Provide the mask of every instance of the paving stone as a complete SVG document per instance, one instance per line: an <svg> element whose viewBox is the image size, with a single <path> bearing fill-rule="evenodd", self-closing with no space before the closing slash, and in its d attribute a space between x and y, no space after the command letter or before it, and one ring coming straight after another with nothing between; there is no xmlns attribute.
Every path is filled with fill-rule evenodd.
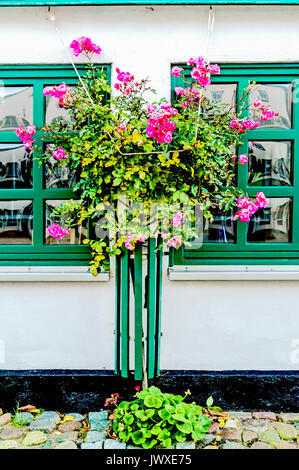
<svg viewBox="0 0 299 470"><path fill-rule="evenodd" d="M258 437L257 433L252 431L246 430L244 432L243 430L242 436L243 442L247 442L250 443L256 440Z"/></svg>
<svg viewBox="0 0 299 470"><path fill-rule="evenodd" d="M127 447L126 447L128 450L133 449L144 449L142 447L131 445L127 445Z"/></svg>
<svg viewBox="0 0 299 470"><path fill-rule="evenodd" d="M71 416L73 417L75 421L82 421L86 419L87 418L83 415L78 413L68 413L64 416L67 417Z"/></svg>
<svg viewBox="0 0 299 470"><path fill-rule="evenodd" d="M232 412L234 411L230 412L230 417L234 419L240 419L241 421L249 419L253 418L251 412L241 412L243 411L237 412Z"/></svg>
<svg viewBox="0 0 299 470"><path fill-rule="evenodd" d="M276 421L276 417L275 413L271 412L265 412L261 411L263 412L253 412L252 414L253 418L260 420L261 419L271 420Z"/></svg>
<svg viewBox="0 0 299 470"><path fill-rule="evenodd" d="M103 441L99 441L101 442L87 443L82 443L81 445L81 449L102 449L103 447Z"/></svg>
<svg viewBox="0 0 299 470"><path fill-rule="evenodd" d="M0 442L0 449L16 449L18 446L17 441L13 440L3 440L1 441Z"/></svg>
<svg viewBox="0 0 299 470"><path fill-rule="evenodd" d="M14 420L20 425L29 425L34 419L33 415L29 412L20 412L15 415Z"/></svg>
<svg viewBox="0 0 299 470"><path fill-rule="evenodd" d="M14 427L7 427L2 430L0 435L0 439L6 440L13 439L18 439L23 436L22 435L23 433L21 429Z"/></svg>
<svg viewBox="0 0 299 470"><path fill-rule="evenodd" d="M295 444L289 443L280 443L282 444L277 444L276 447L278 449L297 449L297 446Z"/></svg>
<svg viewBox="0 0 299 470"><path fill-rule="evenodd" d="M240 443L234 442L228 442L226 443L222 446L222 449L245 449L247 448Z"/></svg>
<svg viewBox="0 0 299 470"><path fill-rule="evenodd" d="M204 437L201 442L204 446L206 446L210 444L214 441L215 441L216 437L215 434L211 434L207 433Z"/></svg>
<svg viewBox="0 0 299 470"><path fill-rule="evenodd" d="M176 449L195 449L195 442L193 441L187 441L185 442L177 443L176 445Z"/></svg>
<svg viewBox="0 0 299 470"><path fill-rule="evenodd" d="M1 416L0 417L0 426L3 426L11 422L11 415L10 413L6 413Z"/></svg>
<svg viewBox="0 0 299 470"><path fill-rule="evenodd" d="M235 421L237 420L232 419L228 419L225 423L225 424L224 428L227 429L238 429L240 426L240 422Z"/></svg>
<svg viewBox="0 0 299 470"><path fill-rule="evenodd" d="M210 425L210 426L208 430L209 433L218 433L220 428L219 429L219 424L216 422L212 422Z"/></svg>
<svg viewBox="0 0 299 470"><path fill-rule="evenodd" d="M124 449L126 448L126 444L125 443L118 440L110 439L106 439L104 442L104 449Z"/></svg>
<svg viewBox="0 0 299 470"><path fill-rule="evenodd" d="M263 420L248 419L250 420L245 420L242 424L243 429L245 430L249 430L254 432L258 432L267 430L269 425L267 421Z"/></svg>
<svg viewBox="0 0 299 470"><path fill-rule="evenodd" d="M33 446L42 444L48 440L48 438L46 434L40 431L31 431L33 432L28 432L23 440L23 445L26 446Z"/></svg>
<svg viewBox="0 0 299 470"><path fill-rule="evenodd" d="M57 429L61 432L70 432L79 430L82 427L82 423L79 421L70 421L59 425Z"/></svg>
<svg viewBox="0 0 299 470"><path fill-rule="evenodd" d="M89 431L86 435L86 442L88 443L92 443L105 440L106 439L106 435L104 432L96 431Z"/></svg>
<svg viewBox="0 0 299 470"><path fill-rule="evenodd" d="M74 432L66 432L62 433L55 438L56 442L61 443L61 442L70 441L76 441L78 438L78 432L76 431L72 431Z"/></svg>
<svg viewBox="0 0 299 470"><path fill-rule="evenodd" d="M77 449L77 444L76 446L75 442L71 441L66 441L64 442L59 444L54 448L57 449Z"/></svg>
<svg viewBox="0 0 299 470"><path fill-rule="evenodd" d="M48 418L46 419L51 419L57 423L58 423L62 420L61 419L58 413L53 411L47 411L39 415L37 419L43 418L42 419Z"/></svg>
<svg viewBox="0 0 299 470"><path fill-rule="evenodd" d="M269 426L269 427L266 431L262 431L258 433L259 440L269 444L279 443L280 442L280 438L276 430L271 426Z"/></svg>
<svg viewBox="0 0 299 470"><path fill-rule="evenodd" d="M44 418L38 417L36 420L30 423L29 428L30 431L44 431L48 433L51 433L56 427L55 421L51 418Z"/></svg>
<svg viewBox="0 0 299 470"><path fill-rule="evenodd" d="M50 439L46 441L42 446L43 449L51 449L52 447L52 442Z"/></svg>
<svg viewBox="0 0 299 470"><path fill-rule="evenodd" d="M207 449L218 449L218 447L213 445L210 445L206 446L203 448L204 450Z"/></svg>
<svg viewBox="0 0 299 470"><path fill-rule="evenodd" d="M239 429L225 429L222 434L222 439L224 440L233 441L237 441L241 442L241 430Z"/></svg>
<svg viewBox="0 0 299 470"><path fill-rule="evenodd" d="M280 419L281 418L283 422L288 423L295 423L299 424L299 413L284 413L280 415Z"/></svg>
<svg viewBox="0 0 299 470"><path fill-rule="evenodd" d="M273 427L275 428L279 435L281 439L287 440L292 439L296 439L297 435L297 432L295 428L290 424L279 422L275 422L277 423L273 423Z"/></svg>
<svg viewBox="0 0 299 470"><path fill-rule="evenodd" d="M93 412L89 413L89 417L90 429L96 431L104 431L108 429L109 422L107 418L108 418L108 413L107 411L103 411L101 412Z"/></svg>
<svg viewBox="0 0 299 470"><path fill-rule="evenodd" d="M272 449L272 447L268 444L264 442L256 441L258 442L254 442L252 446L251 445L250 449Z"/></svg>

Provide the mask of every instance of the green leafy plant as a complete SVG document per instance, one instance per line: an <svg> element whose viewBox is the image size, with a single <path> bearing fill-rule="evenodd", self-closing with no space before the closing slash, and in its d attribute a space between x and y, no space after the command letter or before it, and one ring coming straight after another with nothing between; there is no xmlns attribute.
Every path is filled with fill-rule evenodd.
<svg viewBox="0 0 299 470"><path fill-rule="evenodd" d="M168 448L176 443L188 440L200 441L208 430L210 423L209 418L202 413L203 408L195 403L186 403L184 400L191 392L186 392L185 396L163 393L159 388L152 386L152 387L136 393L136 399L132 401L122 401L110 416L111 423L110 435L123 441L146 449L155 448Z"/></svg>

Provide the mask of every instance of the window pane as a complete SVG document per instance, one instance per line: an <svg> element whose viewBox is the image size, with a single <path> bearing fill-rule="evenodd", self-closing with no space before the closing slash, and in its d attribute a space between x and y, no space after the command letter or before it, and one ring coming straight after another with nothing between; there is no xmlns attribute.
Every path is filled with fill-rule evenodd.
<svg viewBox="0 0 299 470"><path fill-rule="evenodd" d="M291 170L292 148L290 141L252 141L248 143L249 154L248 171L248 184L252 186L291 186L292 182Z"/></svg>
<svg viewBox="0 0 299 470"><path fill-rule="evenodd" d="M18 200L10 201L0 200L0 244L32 244L33 226L33 202L29 200Z"/></svg>
<svg viewBox="0 0 299 470"><path fill-rule="evenodd" d="M55 208L59 207L66 201L62 200L46 200L46 218L45 239L45 243L48 245L60 244L67 245L82 244L83 240L87 238L87 230L86 221L84 221L82 226L78 226L70 228L70 234L65 236L60 240L53 237L48 234L46 228L53 223L60 224L60 218L56 218L50 215Z"/></svg>
<svg viewBox="0 0 299 470"><path fill-rule="evenodd" d="M259 129L269 128L276 129L288 129L292 127L292 83L287 84L260 84L251 92L251 105L258 98L263 105L272 107L274 111L279 113L279 116L273 118L266 121L260 121ZM250 117L253 119L260 120L259 117L260 113L255 108L250 110Z"/></svg>
<svg viewBox="0 0 299 470"><path fill-rule="evenodd" d="M0 143L0 189L5 188L10 188L14 189L19 188L32 188L32 152L27 152L22 144L8 144Z"/></svg>
<svg viewBox="0 0 299 470"><path fill-rule="evenodd" d="M53 158L49 158L44 165L44 180L46 188L71 188L75 185L78 180L77 176L77 172L74 170L71 172L67 166L62 166L57 164L57 160Z"/></svg>
<svg viewBox="0 0 299 470"><path fill-rule="evenodd" d="M204 243L214 242L223 243L235 243L235 224L233 220L233 211L229 211L224 213L217 208L211 211L213 215L214 221L210 222L206 219L204 219L204 223L203 240Z"/></svg>
<svg viewBox="0 0 299 470"><path fill-rule="evenodd" d="M291 221L291 198L270 198L268 207L264 209L259 209L254 215L249 223L247 240L250 242L286 243L291 241L291 235L290 231Z"/></svg>
<svg viewBox="0 0 299 470"><path fill-rule="evenodd" d="M7 131L16 130L20 125L24 126L33 125L33 87L18 87L0 86L0 131Z"/></svg>
<svg viewBox="0 0 299 470"><path fill-rule="evenodd" d="M205 89L204 93L207 99L211 101L219 101L224 104L235 105L236 99L237 84L211 84L210 86Z"/></svg>
<svg viewBox="0 0 299 470"><path fill-rule="evenodd" d="M46 111L45 116L45 123L48 125L52 124L61 119L65 122L70 122L74 120L72 115L70 115L67 109L62 106L59 106L57 98L47 95L45 101L45 107ZM70 91L73 87L69 87Z"/></svg>

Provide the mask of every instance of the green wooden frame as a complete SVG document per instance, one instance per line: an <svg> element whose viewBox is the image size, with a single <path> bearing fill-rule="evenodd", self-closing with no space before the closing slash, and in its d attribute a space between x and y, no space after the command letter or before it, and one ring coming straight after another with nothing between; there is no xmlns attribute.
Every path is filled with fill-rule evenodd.
<svg viewBox="0 0 299 470"><path fill-rule="evenodd" d="M209 0L135 0L0 0L0 6L44 6L51 5L55 6L70 5L76 6L83 5L106 5L104 6L115 5L295 5L299 4L298 0Z"/></svg>
<svg viewBox="0 0 299 470"><path fill-rule="evenodd" d="M44 245L44 208L45 200L69 199L75 197L73 189L57 188L44 188L43 175L43 168L35 158L33 164L33 187L29 189L0 189L0 200L33 200L33 229L34 237L32 245L0 245L0 265L13 265L28 264L39 265L43 264L52 265L86 265L90 259L89 248L82 245ZM45 112L45 98L43 94L43 86L59 84L63 81L70 85L74 85L79 81L72 65L26 65L22 66L14 65L0 65L0 80L6 85L24 86L29 85L33 86L33 124L39 127L44 126ZM19 139L14 132L0 132L0 143L20 143ZM43 143L43 131L37 131L34 137L38 146L42 149ZM111 77L110 65L101 66L104 70L109 81ZM84 75L85 66L78 66L78 71Z"/></svg>
<svg viewBox="0 0 299 470"><path fill-rule="evenodd" d="M252 197L259 191L264 191L267 197L291 197L293 211L290 243L251 243L247 241L247 224L237 221L237 244L211 243L203 244L200 248L195 245L191 249L187 247L171 252L170 265L195 264L210 264L214 265L225 264L298 264L299 260L299 123L299 103L293 102L292 111L292 129L258 129L251 131L242 139L244 143L239 149L239 153L248 153L248 140L290 140L293 144L293 186L260 187L247 185L248 165L238 165L238 173L237 177L238 185ZM299 88L299 64L274 65L269 64L242 65L238 64L228 65L221 65L221 75L213 77L213 83L237 83L237 101L241 97L242 91L248 84L248 80L260 83L293 83L293 90L294 96L298 96ZM183 86L182 78L172 77L172 97L174 98L174 87ZM185 77L190 76L191 67L185 67Z"/></svg>

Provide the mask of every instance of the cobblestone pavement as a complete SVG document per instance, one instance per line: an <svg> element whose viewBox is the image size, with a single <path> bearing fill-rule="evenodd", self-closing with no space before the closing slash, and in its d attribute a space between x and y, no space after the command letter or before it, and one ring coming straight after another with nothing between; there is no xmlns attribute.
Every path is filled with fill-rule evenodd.
<svg viewBox="0 0 299 470"><path fill-rule="evenodd" d="M110 439L107 435L109 421L107 411L91 412L85 415L73 412L64 414L52 411L35 410L33 406L31 411L23 411L16 414L4 413L0 409L0 449L22 449L26 448L39 449L114 449L135 448L120 441ZM212 413L211 424L208 432L200 443L188 442L177 444L178 449L192 449L196 448L211 449L299 449L299 413L286 413L276 414L272 412L231 412Z"/></svg>

